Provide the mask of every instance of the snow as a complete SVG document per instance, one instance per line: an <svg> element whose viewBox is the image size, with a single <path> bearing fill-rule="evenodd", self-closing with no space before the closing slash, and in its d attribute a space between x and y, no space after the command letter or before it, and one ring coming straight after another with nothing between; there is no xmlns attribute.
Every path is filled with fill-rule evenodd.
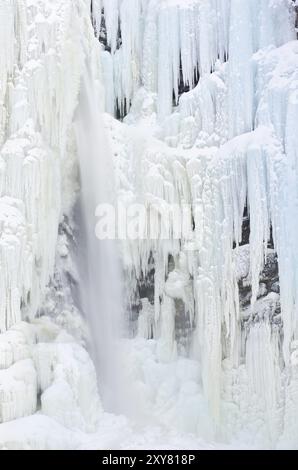
<svg viewBox="0 0 298 470"><path fill-rule="evenodd" d="M92 28L89 0L2 0L0 7L0 106L0 448L16 449L180 448L297 448L298 395L297 390L298 293L297 200L298 45L295 36L293 8L288 0L186 0L92 0L96 39ZM104 141L106 132L113 158L118 202L128 209L135 202L145 207L147 237L121 240L121 257L125 275L126 299L135 299L140 279L147 277L154 266L153 298L142 297L133 332L119 344L121 367L108 372L117 379L126 408L117 414L105 413L98 393L95 367L85 348L88 339L84 320L79 317L77 295L79 276L72 263L76 237L74 209L81 185L87 189L86 179L79 180L78 156L81 168L89 171L91 188L114 185L106 166L112 166L112 158ZM75 131L87 72L88 110L98 121L97 143L106 172L99 172L93 153L80 152ZM269 291L260 276L268 259L271 230L277 258L280 293ZM189 233L175 233L175 219L166 211L173 206L188 208L182 225ZM250 220L249 242L242 246L242 225L245 208ZM105 319L105 309L98 313L94 305L95 331ZM105 359L110 360L112 342L99 343ZM241 307L241 286L249 290L249 305ZM110 292L111 279L107 275L100 288ZM96 40L106 33L105 48ZM117 110L124 122L114 119Z"/></svg>
<svg viewBox="0 0 298 470"><path fill-rule="evenodd" d="M185 84L193 86L195 73L208 74L219 56L223 61L227 50L228 9L226 9L223 2L193 0L185 2L161 1L125 0L109 2L104 0L100 2L94 2L95 20L98 31L101 20L100 10L103 6L107 38L107 42L111 49L114 73L115 95L120 107L128 106L138 85L142 82L148 92L158 93L159 114L161 118L171 113L172 105L172 92L174 88L176 103L178 99L178 87L181 60L182 80ZM121 37L122 47L117 49L117 37L119 23L121 30ZM214 14L217 6L219 10L219 15Z"/></svg>
<svg viewBox="0 0 298 470"><path fill-rule="evenodd" d="M215 449L215 444L207 444L202 440L181 434L173 433L170 436L164 435L162 428L157 426L145 428L142 432L132 428L124 417L116 417L108 414L104 415L100 427L96 433L87 435L61 426L57 421L41 414L37 414L18 420L3 424L0 430L0 436L1 450L9 449L10 450L103 450L107 449L112 450L142 450L151 449L170 450L177 449L188 450L203 449L210 450ZM221 449L228 448L222 444Z"/></svg>

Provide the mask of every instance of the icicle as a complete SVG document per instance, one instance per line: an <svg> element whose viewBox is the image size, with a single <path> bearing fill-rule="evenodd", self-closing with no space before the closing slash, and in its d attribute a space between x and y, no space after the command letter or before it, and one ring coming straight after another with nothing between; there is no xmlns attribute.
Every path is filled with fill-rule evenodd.
<svg viewBox="0 0 298 470"><path fill-rule="evenodd" d="M112 53L114 53L117 47L117 42L119 23L119 0L102 0L102 4L104 9L104 14L106 26L107 34L107 41L111 48Z"/></svg>
<svg viewBox="0 0 298 470"><path fill-rule="evenodd" d="M175 327L175 311L174 300L165 295L164 295L161 306L161 317L159 325L159 340L157 348L157 354L160 361L165 362L173 361L176 357Z"/></svg>
<svg viewBox="0 0 298 470"><path fill-rule="evenodd" d="M158 65L156 59L158 55L158 32L157 15L159 0L150 0L148 6L144 28L143 52L142 67L142 82L146 90L150 92L157 92L157 77Z"/></svg>
<svg viewBox="0 0 298 470"><path fill-rule="evenodd" d="M158 19L159 40L159 44L163 44L163 47L159 47L158 58L158 108L159 116L163 118L171 113L172 109L172 96L174 83L173 80L173 59L179 61L179 46L177 49L177 36L179 39L179 34L177 20L177 7L175 4L174 7L170 9L165 8L161 10ZM174 39L174 48L172 42Z"/></svg>
<svg viewBox="0 0 298 470"><path fill-rule="evenodd" d="M201 33L200 23L198 26L198 5L194 4L191 8L182 8L181 4L179 17L180 19L180 40L177 47L180 47L181 61L183 83L193 89L195 72L198 62L198 34L197 29L199 26L199 32ZM174 65L177 69L177 74L179 69L179 63ZM177 79L177 87L179 77L174 77L174 84ZM200 72L204 66L200 63ZM177 93L175 98L178 98ZM175 34L174 30L172 34Z"/></svg>
<svg viewBox="0 0 298 470"><path fill-rule="evenodd" d="M259 277L260 273L263 268L267 253L267 246L270 236L270 222L268 194L269 190L267 187L267 174L266 161L262 149L261 140L256 146L254 142L247 152L247 168L248 190L248 198L250 214L250 226L251 230L250 239L250 262L252 293L252 304L256 301L259 288ZM262 131L260 135L263 140L264 138Z"/></svg>
<svg viewBox="0 0 298 470"><path fill-rule="evenodd" d="M219 52L217 49L217 23L217 12L213 0L204 0L199 3L199 23L198 27L199 31L199 70L202 75L210 74L215 62L219 56Z"/></svg>
<svg viewBox="0 0 298 470"><path fill-rule="evenodd" d="M198 71L202 74L209 74L218 58L222 61L226 60L228 38L227 34L229 9L221 1L213 0L190 0L186 3L151 0L147 2L140 0L118 0L106 4L103 0L108 42L111 48L111 53L116 64L115 69L115 97L123 111L125 99L127 109L133 96L134 89L141 79L146 89L151 92L158 92L159 102L159 116L161 120L170 114L172 109L173 93L177 105L179 94L179 86L183 84L193 89ZM117 52L118 22L120 26L121 38L120 48Z"/></svg>
<svg viewBox="0 0 298 470"><path fill-rule="evenodd" d="M92 10L92 17L95 29L97 39L98 37L99 39L101 27L102 21L102 10L103 6L102 4L102 0L91 0Z"/></svg>
<svg viewBox="0 0 298 470"><path fill-rule="evenodd" d="M1 188L2 225L0 241L1 249L1 274L0 279L1 297L0 330L3 331L20 320L23 313L32 318L37 312L46 286L53 271L61 206L61 179L64 174L64 192L73 193L73 169L75 156L70 144L71 126L76 105L81 73L85 55L90 53L95 76L99 76L98 59L99 45L95 40L90 18L90 2L68 2L64 5L50 5L43 2L32 2L27 6L23 0L4 0L0 7L0 41L4 51L0 59L0 102L4 105L0 119L0 140L7 137L1 149Z"/></svg>
<svg viewBox="0 0 298 470"><path fill-rule="evenodd" d="M229 123L229 134L230 138L243 133L251 131L253 127L253 74L251 62L250 62L253 52L252 22L249 2L243 2L240 0L231 0L231 13L230 24L229 47L228 76L228 101Z"/></svg>
<svg viewBox="0 0 298 470"><path fill-rule="evenodd" d="M264 411L266 424L268 427L268 435L272 446L274 443L279 433L278 428L278 400L280 392L280 371L278 365L278 358L272 335L270 326L267 322L263 322L252 326L248 336L246 350L246 366L248 375L249 391L251 402L257 402L258 406Z"/></svg>
<svg viewBox="0 0 298 470"><path fill-rule="evenodd" d="M15 32L15 5L13 0L4 0L0 6L0 22L1 26L0 31L0 43L2 52L0 59L0 106L1 110L0 115L0 145L1 145L5 136L5 129L8 112L7 105L7 80L12 72L15 61L15 42L14 38Z"/></svg>

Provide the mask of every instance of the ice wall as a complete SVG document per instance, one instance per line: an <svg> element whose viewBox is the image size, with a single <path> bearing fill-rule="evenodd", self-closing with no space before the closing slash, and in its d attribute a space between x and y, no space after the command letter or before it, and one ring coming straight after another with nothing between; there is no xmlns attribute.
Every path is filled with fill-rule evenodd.
<svg viewBox="0 0 298 470"><path fill-rule="evenodd" d="M131 300L135 298L135 286L148 277L154 260L154 318L148 316L148 300L144 298L144 311L140 312L139 333L148 338L148 330L159 342L159 361L173 361L182 349L177 331L180 315L177 305L184 305L184 333L189 339L187 354L200 360L202 381L216 433L232 436L246 434L259 445L272 446L277 444L279 435L289 436L290 422L289 406L295 414L296 406L293 392L296 373L297 311L297 204L297 147L295 127L298 118L297 83L297 44L294 26L293 2L282 0L260 2L233 0L225 2L208 0L144 2L123 0L118 2L94 2L94 21L98 37L104 44L103 63L109 83L113 83L114 109L131 107L123 125L107 117L107 128L111 134L120 191L119 198L124 205L139 202L145 205L147 214L156 205L161 209L153 221L148 219L144 239L123 242L123 259L133 279ZM189 204L193 208L187 223L194 225L191 240L173 238L173 227L170 222L166 238L161 236L160 223L171 204ZM278 271L266 276L274 252L278 260ZM248 235L244 231L244 213L249 223ZM286 437L279 441L286 446ZM113 108L109 100L108 112Z"/></svg>
<svg viewBox="0 0 298 470"><path fill-rule="evenodd" d="M161 119L171 114L173 103L177 103L181 87L194 87L200 77L208 76L215 67L217 62L224 63L229 56L229 72L235 78L250 72L248 62L253 52L270 44L278 46L293 37L293 21L289 12L289 0L271 2L267 0L261 2L252 0L248 2L226 0L188 0L184 1L166 0L115 0L111 1L93 0L93 15L97 36L105 39L106 47L111 53L109 60L105 57L105 62L109 79L113 81L115 97L122 112L129 107L134 94L141 84L147 91L157 94L158 114ZM250 99L252 107L251 84L248 76L246 80L233 80L233 86L239 88L231 91L231 96L243 100L243 91L248 95L246 103L234 110L237 115L241 110L241 106L245 106L245 114L243 125L251 127L251 113L248 103ZM236 133L242 129L234 129Z"/></svg>
<svg viewBox="0 0 298 470"><path fill-rule="evenodd" d="M178 400L164 420L203 436L202 422L208 423L208 436L245 441L263 447L297 447L297 270L297 64L298 53L292 2L287 0L92 0L52 0L2 0L0 7L0 146L0 301L0 422L32 414L38 409L64 426L88 431L96 427L98 405L94 367L85 351L64 331L46 320L36 323L33 319L48 292L47 313L53 308L52 288L45 289L54 272L59 223L74 203L78 186L75 143L72 125L86 61L93 79L100 81L100 61L106 84L106 125L114 155L120 202L128 206L132 202L140 202L155 214L147 225L143 239L123 242L122 250L127 282L127 297L137 312L137 339L146 338L154 359L142 363L139 353L137 369L150 385L147 396L156 395L161 411L171 395L171 374L179 375ZM168 219L166 238L161 234L161 222L165 222L166 210L173 204L192 207L184 222L191 228L191 239L174 239L172 219ZM69 328L71 315L64 311L64 322ZM91 4L97 40L90 23ZM125 123L117 122L112 115L125 116ZM158 374L165 375L163 386L159 388ZM33 327L19 322L30 317ZM143 297L133 304L143 288ZM63 260L67 249L60 246ZM209 426L209 417L213 422L213 435ZM198 392L202 383L205 397Z"/></svg>
<svg viewBox="0 0 298 470"><path fill-rule="evenodd" d="M0 99L1 103L1 203L3 208L1 230L1 300L0 330L5 330L21 318L21 310L24 315L34 316L40 304L44 289L53 271L59 222L64 206L71 203L70 188L75 156L71 146L71 125L76 104L85 54L92 54L92 48L96 48L90 26L82 21L80 15L89 13L88 2L68 2L16 1L5 0L0 6L1 24L1 89ZM68 83L69 73L72 78Z"/></svg>
<svg viewBox="0 0 298 470"><path fill-rule="evenodd" d="M81 78L87 57L94 82L99 79L98 51L99 45L95 38L90 18L90 1L2 0L0 7L0 243L0 423L34 413L39 405L42 412L68 426L88 430L94 428L99 408L95 369L86 351L75 340L73 336L63 335L63 329L51 324L42 326L39 332L20 320L33 321L38 312L60 315L68 313L56 311L54 295L49 299L49 283L56 275L55 295L62 297L61 285L57 285L57 266L54 274L55 260L60 259L60 279L66 266L67 248L65 243L63 254L61 247L61 232L58 241L58 228L65 213L69 218L78 192L78 167L73 127L74 112L77 106ZM68 324L75 323L74 317L69 313ZM94 407L90 407L90 395L94 401ZM43 305L47 293L47 306Z"/></svg>

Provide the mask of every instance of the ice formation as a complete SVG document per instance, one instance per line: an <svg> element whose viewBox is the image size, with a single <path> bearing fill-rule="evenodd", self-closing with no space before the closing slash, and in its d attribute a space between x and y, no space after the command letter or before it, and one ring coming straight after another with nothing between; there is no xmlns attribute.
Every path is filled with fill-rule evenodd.
<svg viewBox="0 0 298 470"><path fill-rule="evenodd" d="M33 414L37 410L60 421L63 425L89 431L94 429L101 409L98 397L95 369L85 349L71 335L63 334L64 328L44 323L39 328L21 320L33 321L39 312L52 313L54 298L49 301L50 285L57 273L57 260L68 257L61 248L63 233L59 233L63 215L73 206L78 188L76 154L74 142L73 121L80 88L80 80L87 56L96 58L100 48L94 36L87 2L27 0L4 0L0 6L1 29L0 38L1 49L0 70L0 140L1 144L0 161L0 218L1 222L0 245L1 286L0 331L0 423ZM97 60L91 60L92 74L96 77L99 69ZM65 80L67 75L72 76L69 83ZM63 269L58 273L62 280ZM90 394L93 404L90 408ZM64 295L60 288L60 298Z"/></svg>
<svg viewBox="0 0 298 470"><path fill-rule="evenodd" d="M79 314L78 284L82 281L73 257L78 248L76 210L81 182L83 190L89 177L96 182L97 164L78 148L77 124L84 83L94 95L94 115L98 121L97 144L108 136L110 149L102 142L101 155L112 150L118 202L128 209L133 202L142 205L148 215L141 238L122 240L120 248L124 272L129 334L122 346L122 369L128 377L129 387L120 389L130 397L135 409L127 411L131 422L151 426L161 443L156 426L178 434L172 445L205 447L204 442L217 440L263 448L297 448L298 436L298 297L297 198L298 46L295 29L294 4L291 0L21 0L2 0L0 7L0 294L0 447L7 448L87 448L159 444L143 426L143 436L136 436L125 418L103 414L97 390L95 369L85 348L85 324ZM175 236L174 218L168 216L170 207L190 207L183 221L191 236ZM114 189L110 169L98 174L99 191L106 184ZM111 273L97 292L109 291ZM26 438L20 435L24 425L31 429ZM99 324L90 322L94 331Z"/></svg>
<svg viewBox="0 0 298 470"><path fill-rule="evenodd" d="M106 50L102 52L102 64L109 83L114 85L114 112L125 118L121 125L107 117L107 126L114 150L119 186L119 197L124 206L136 201L145 204L148 215L153 205L160 207L161 219L166 216L162 209L172 204L192 206L193 237L189 240L173 238L174 227L170 225L166 239L162 238L158 218L147 222L152 238L123 241L123 259L133 279L131 299L134 309L141 310L138 322L139 334L157 339L157 354L161 362L176 361L181 352L199 360L204 391L217 435L255 435L255 441L268 446L285 445L288 421L282 422L289 406L297 407L293 398L288 403L289 389L293 392L296 374L297 310L297 247L295 241L297 230L297 145L295 128L297 124L297 42L295 38L293 3L286 1L194 1L129 2L124 0L117 3L118 9L110 2L95 3L95 29ZM154 314L149 313L147 293L142 287L152 270L152 258L155 272L152 278ZM278 262L272 286L261 281L275 252ZM243 232L245 211L248 215L249 231L246 241ZM244 267L237 268L239 253ZM106 110L110 112L112 107L109 100Z"/></svg>

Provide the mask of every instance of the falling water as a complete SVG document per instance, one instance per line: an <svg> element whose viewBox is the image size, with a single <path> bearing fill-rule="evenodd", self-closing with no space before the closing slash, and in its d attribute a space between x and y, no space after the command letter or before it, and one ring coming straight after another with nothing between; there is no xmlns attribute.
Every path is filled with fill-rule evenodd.
<svg viewBox="0 0 298 470"><path fill-rule="evenodd" d="M87 66L82 78L79 103L76 115L75 129L79 159L81 184L80 217L80 232L81 258L80 265L81 279L80 293L82 305L90 328L91 344L91 351L98 375L100 393L106 409L115 411L121 407L119 394L121 371L117 350L121 329L122 310L121 273L117 251L117 244L115 240L99 240L95 235L96 217L96 207L100 204L114 204L115 198L115 191L112 158L105 133L103 120L100 105L102 94L99 84L92 77L91 72Z"/></svg>

